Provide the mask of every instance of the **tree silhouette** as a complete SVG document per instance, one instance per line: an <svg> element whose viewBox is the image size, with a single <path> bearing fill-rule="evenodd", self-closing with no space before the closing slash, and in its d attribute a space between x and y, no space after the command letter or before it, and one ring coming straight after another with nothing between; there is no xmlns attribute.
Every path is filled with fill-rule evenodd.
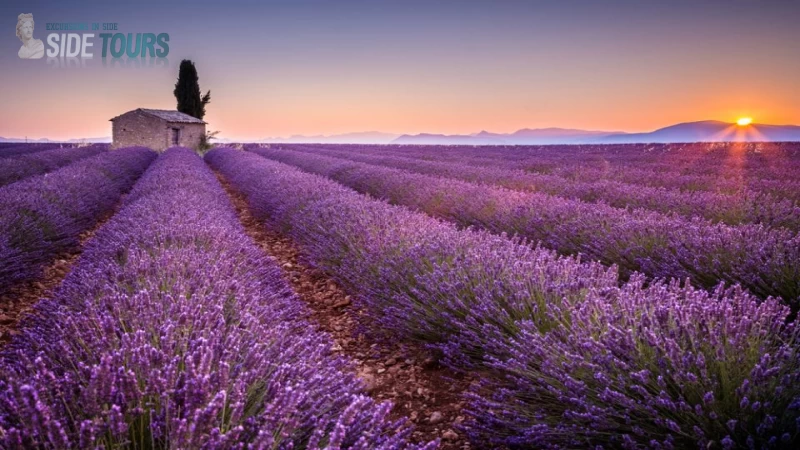
<svg viewBox="0 0 800 450"><path fill-rule="evenodd" d="M201 92L199 84L199 79L195 65L191 60L185 59L180 63L178 79L175 85L174 94L177 100L177 110L202 120L205 114L205 106L210 102L211 98L209 89L201 98Z"/></svg>

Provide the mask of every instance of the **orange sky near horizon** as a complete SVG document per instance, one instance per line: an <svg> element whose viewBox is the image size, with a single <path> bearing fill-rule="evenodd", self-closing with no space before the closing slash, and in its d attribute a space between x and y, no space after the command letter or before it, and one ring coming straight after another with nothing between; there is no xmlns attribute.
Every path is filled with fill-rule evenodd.
<svg viewBox="0 0 800 450"><path fill-rule="evenodd" d="M291 85L288 80L272 80L261 85L255 80L244 86L211 75L201 78L201 87L212 87L212 99L206 118L210 130L219 130L221 137L246 140L297 135L336 134L363 131L378 131L398 134L417 133L467 134L484 130L501 133L520 129L553 127L632 132L643 132L678 123L702 120L720 120L733 123L740 117L752 117L756 123L783 124L800 124L800 95L786 96L775 83L722 80L715 91L682 89L671 96L625 95L612 79L598 84L595 92L581 92L582 87L568 83L552 83L520 93L474 85L465 88L478 92L468 96L459 94L465 87L448 86L420 88L402 80L375 81L369 88L335 80L317 83L298 81ZM22 103L34 114L19 114L19 110L4 108L0 112L0 136L59 139L110 136L110 117L138 107L174 109L171 93L174 67L169 70L154 69L143 78L137 72L115 74L114 79L102 79L92 88L97 94L83 104L75 105L47 96L33 97L23 91L3 92L5 103ZM82 90L82 74L77 69L70 73L60 73L60 89L73 92ZM113 93L120 80L131 90ZM37 74L42 83L54 83L47 74Z"/></svg>

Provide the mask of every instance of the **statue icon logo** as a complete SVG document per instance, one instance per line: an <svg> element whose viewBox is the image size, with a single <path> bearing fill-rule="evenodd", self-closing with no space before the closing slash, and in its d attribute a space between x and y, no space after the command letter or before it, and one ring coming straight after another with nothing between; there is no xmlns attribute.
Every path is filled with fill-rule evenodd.
<svg viewBox="0 0 800 450"><path fill-rule="evenodd" d="M22 41L22 45L17 53L20 59L41 59L44 55L44 45L41 40L33 38L34 24L33 15L30 13L19 15L16 27L16 36Z"/></svg>

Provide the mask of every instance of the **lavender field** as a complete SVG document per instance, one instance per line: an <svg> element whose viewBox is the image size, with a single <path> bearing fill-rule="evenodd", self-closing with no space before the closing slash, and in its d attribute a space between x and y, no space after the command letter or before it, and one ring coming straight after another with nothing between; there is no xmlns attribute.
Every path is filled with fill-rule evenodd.
<svg viewBox="0 0 800 450"><path fill-rule="evenodd" d="M215 148L203 156L176 146L160 154L145 148L0 145L0 448L506 449L739 449L800 449L800 156L800 143L712 143L639 145L481 146L249 144Z"/></svg>

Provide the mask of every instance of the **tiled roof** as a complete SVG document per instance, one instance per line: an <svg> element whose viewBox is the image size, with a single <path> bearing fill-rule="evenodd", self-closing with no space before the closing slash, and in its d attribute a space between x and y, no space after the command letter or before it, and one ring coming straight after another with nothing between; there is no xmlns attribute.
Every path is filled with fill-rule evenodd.
<svg viewBox="0 0 800 450"><path fill-rule="evenodd" d="M158 118L171 123L192 123L205 124L205 122L187 114L173 110L163 110L139 108L134 111L140 111L144 113ZM116 117L111 119L112 121L121 116Z"/></svg>

